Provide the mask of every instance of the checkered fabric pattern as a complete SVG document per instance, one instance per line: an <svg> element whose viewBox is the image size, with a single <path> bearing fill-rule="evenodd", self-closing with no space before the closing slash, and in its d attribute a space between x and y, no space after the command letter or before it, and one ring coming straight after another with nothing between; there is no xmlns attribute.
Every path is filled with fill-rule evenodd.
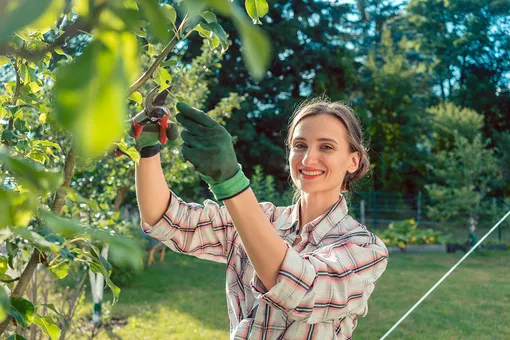
<svg viewBox="0 0 510 340"><path fill-rule="evenodd" d="M161 241L174 251L217 262L226 263L226 294L230 325L230 340L252 339L259 340L350 339L360 317L366 316L368 309L368 300L374 290L376 281L387 267L388 252L383 242L349 215L345 198L341 194L338 200L329 210L299 229L299 202L289 207L277 207L271 203L266 202L258 204L282 239L286 241L288 249L278 275L276 285L268 291L257 276L250 262L226 208L211 200L206 200L203 204L186 203L172 192L169 206L162 219L153 226L141 223L145 233Z"/></svg>

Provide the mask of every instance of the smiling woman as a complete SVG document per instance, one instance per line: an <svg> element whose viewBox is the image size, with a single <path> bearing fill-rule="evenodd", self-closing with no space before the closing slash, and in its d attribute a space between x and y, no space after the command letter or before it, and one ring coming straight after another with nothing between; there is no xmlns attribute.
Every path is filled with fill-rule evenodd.
<svg viewBox="0 0 510 340"><path fill-rule="evenodd" d="M230 134L207 114L183 104L178 104L177 121L182 125L183 157L191 162L206 182L217 199L224 202L224 207L208 199L202 204L184 202L171 191L167 190L158 155L141 159L136 175L137 194L143 223L142 228L149 235L161 241L174 251L213 261L226 263L226 283L231 339L350 339L360 317L366 316L368 309L368 300L374 290L376 281L386 269L388 252L383 242L366 228L348 215L347 203L342 193L349 190L354 182L366 174L369 164L362 142L361 130L354 114L347 106L319 98L302 104L292 118L289 130L289 161L292 179L299 192L299 200L289 207L278 207L269 202L258 202L236 158Z"/></svg>
<svg viewBox="0 0 510 340"><path fill-rule="evenodd" d="M306 178L306 171L314 171L312 165L316 162L324 162L331 165L333 170L338 170L337 177L332 179L331 185L339 181L332 189L337 189L343 192L350 190L352 184L365 176L370 166L366 149L363 144L363 139L360 125L353 111L347 106L338 102L331 102L326 98L318 97L302 103L291 118L287 140L287 145L290 150L289 158L292 178L296 188L301 189L297 170ZM296 170L292 162L303 162ZM301 159L306 155L308 159ZM317 148L317 153L312 149Z"/></svg>

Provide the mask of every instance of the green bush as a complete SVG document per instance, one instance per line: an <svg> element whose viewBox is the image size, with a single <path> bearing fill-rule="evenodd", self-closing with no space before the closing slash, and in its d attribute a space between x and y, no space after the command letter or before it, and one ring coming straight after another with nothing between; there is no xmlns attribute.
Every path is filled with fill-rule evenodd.
<svg viewBox="0 0 510 340"><path fill-rule="evenodd" d="M390 223L387 230L381 231L375 231L374 233L378 235L382 239L386 246L396 246L400 248L404 248L410 244L443 244L447 241L448 237L439 232L432 229L419 229L417 224L414 219L410 219L391 223Z"/></svg>

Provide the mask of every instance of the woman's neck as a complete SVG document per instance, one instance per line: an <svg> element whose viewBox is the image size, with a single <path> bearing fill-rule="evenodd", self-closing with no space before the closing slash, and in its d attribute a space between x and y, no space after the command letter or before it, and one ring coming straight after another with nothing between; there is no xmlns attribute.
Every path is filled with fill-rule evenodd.
<svg viewBox="0 0 510 340"><path fill-rule="evenodd" d="M312 221L319 216L325 212L330 208L338 201L339 197L339 193L335 190L327 193L321 192L309 194L304 192L301 193L300 206L300 231L303 226Z"/></svg>

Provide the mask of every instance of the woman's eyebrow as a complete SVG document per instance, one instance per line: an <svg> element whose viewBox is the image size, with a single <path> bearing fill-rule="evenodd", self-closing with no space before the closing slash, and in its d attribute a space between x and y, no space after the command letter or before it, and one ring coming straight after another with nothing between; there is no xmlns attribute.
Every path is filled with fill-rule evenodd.
<svg viewBox="0 0 510 340"><path fill-rule="evenodd" d="M322 138L318 138L317 141L322 142L331 142L337 144L339 143L335 140L330 138L326 138L324 137ZM302 141L306 141L306 138L299 136L295 138L294 137L293 141L297 141L298 140Z"/></svg>

